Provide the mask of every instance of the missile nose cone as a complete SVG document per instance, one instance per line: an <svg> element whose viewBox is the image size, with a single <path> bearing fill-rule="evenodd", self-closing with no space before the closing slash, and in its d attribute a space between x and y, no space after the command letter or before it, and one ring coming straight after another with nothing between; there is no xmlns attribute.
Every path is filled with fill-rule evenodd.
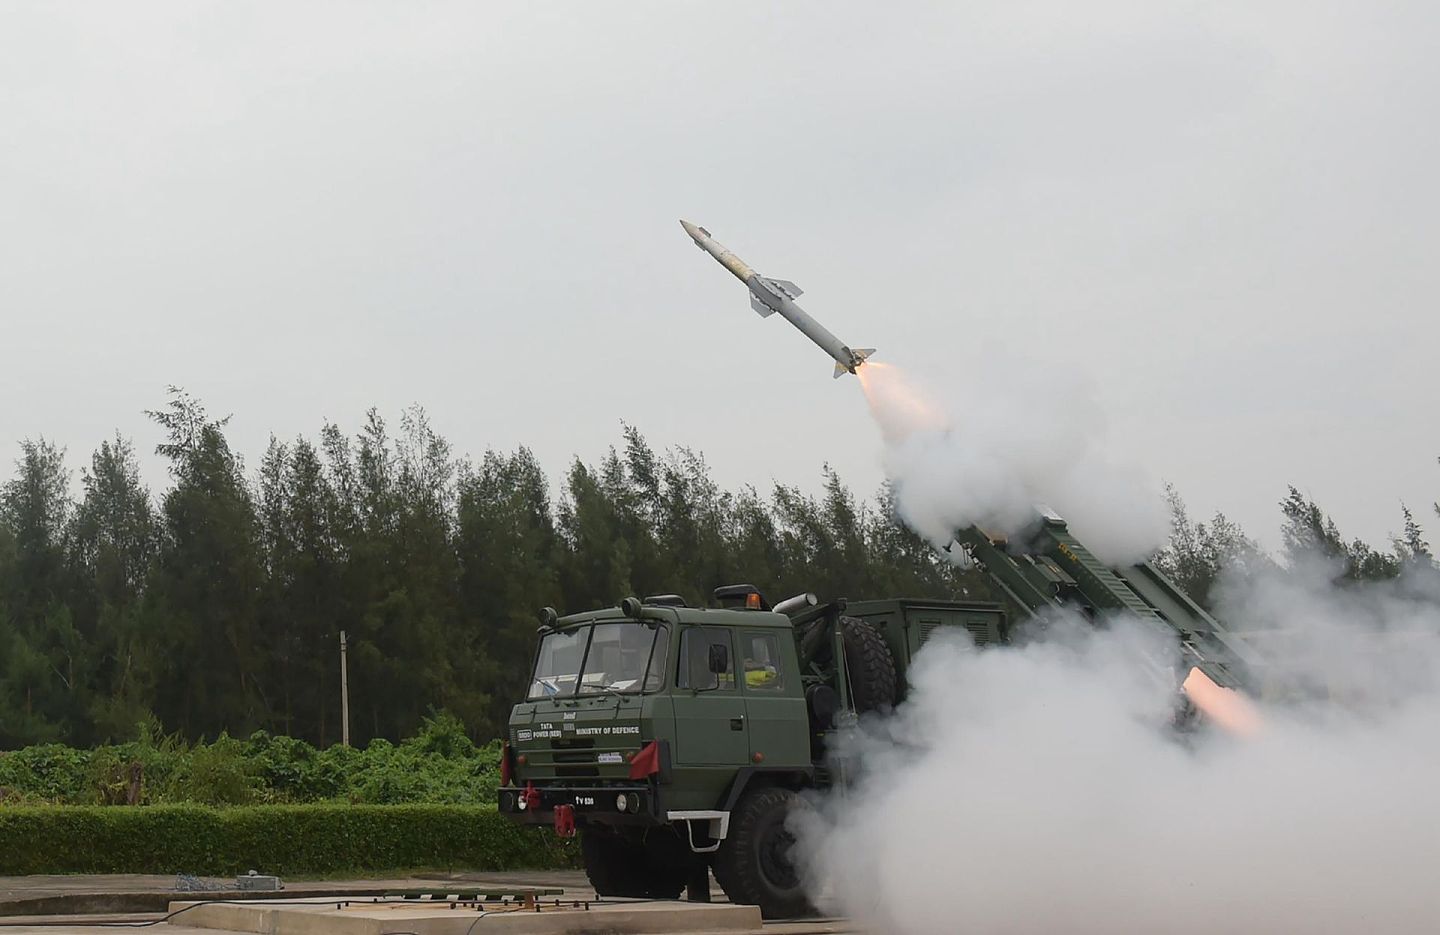
<svg viewBox="0 0 1440 935"><path fill-rule="evenodd" d="M699 227L681 218L680 223L687 234L694 240L698 242L701 240L703 235Z"/></svg>

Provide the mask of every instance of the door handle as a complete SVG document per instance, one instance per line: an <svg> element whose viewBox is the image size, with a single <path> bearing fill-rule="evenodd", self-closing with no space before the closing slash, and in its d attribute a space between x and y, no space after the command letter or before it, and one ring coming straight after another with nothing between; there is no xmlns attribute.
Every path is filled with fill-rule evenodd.
<svg viewBox="0 0 1440 935"><path fill-rule="evenodd" d="M730 718L730 729L733 731L740 731L744 729L744 716Z"/></svg>

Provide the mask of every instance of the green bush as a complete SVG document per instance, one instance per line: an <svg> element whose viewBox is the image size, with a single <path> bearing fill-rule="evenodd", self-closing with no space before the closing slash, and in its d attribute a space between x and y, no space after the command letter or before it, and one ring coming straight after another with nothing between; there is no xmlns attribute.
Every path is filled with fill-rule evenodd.
<svg viewBox="0 0 1440 935"><path fill-rule="evenodd" d="M253 869L290 876L424 868L483 871L572 867L576 851L546 830L520 828L492 808L468 806L406 805L397 806L271 805L247 807L159 806L139 808L75 807L0 807L0 875L71 873L123 873L231 875Z"/></svg>
<svg viewBox="0 0 1440 935"><path fill-rule="evenodd" d="M59 745L39 745L0 755L0 803L85 805L124 803L129 770L137 763L143 774L140 804L248 805L265 803L430 804L483 805L493 803L498 783L499 741L478 747L468 737L462 723L451 715L439 713L427 719L418 735L396 744L378 738L363 749L335 745L320 751L302 740L258 732L243 740L222 735L213 742L188 745L179 739L162 735L154 724L144 725L137 741L83 751Z"/></svg>
<svg viewBox="0 0 1440 935"><path fill-rule="evenodd" d="M90 752L71 748L57 744L43 744L24 748L13 752L0 754L0 786L21 800L68 801L83 793L87 786L90 772Z"/></svg>
<svg viewBox="0 0 1440 935"><path fill-rule="evenodd" d="M258 763L246 755L245 745L223 734L214 743L194 747L178 766L163 787L163 800L173 802L185 802L210 805L250 805L261 798L262 789Z"/></svg>

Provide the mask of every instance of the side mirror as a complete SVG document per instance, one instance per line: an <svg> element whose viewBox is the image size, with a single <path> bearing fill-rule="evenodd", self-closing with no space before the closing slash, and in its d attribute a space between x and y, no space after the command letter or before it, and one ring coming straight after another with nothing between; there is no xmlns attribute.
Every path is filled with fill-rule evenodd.
<svg viewBox="0 0 1440 935"><path fill-rule="evenodd" d="M719 675L727 673L730 667L728 649L726 645L718 643L711 643L708 648L708 671L713 674Z"/></svg>

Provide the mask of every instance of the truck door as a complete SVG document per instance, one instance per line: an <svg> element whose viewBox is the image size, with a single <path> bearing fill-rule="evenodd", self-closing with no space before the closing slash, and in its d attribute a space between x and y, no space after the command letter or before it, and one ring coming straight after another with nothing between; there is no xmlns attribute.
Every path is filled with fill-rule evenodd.
<svg viewBox="0 0 1440 935"><path fill-rule="evenodd" d="M768 629L737 629L748 726L749 750L753 761L768 766L808 766L810 762L809 722L798 671L793 671L793 637ZM792 650L789 657L785 653L786 643Z"/></svg>
<svg viewBox="0 0 1440 935"><path fill-rule="evenodd" d="M688 627L682 630L677 688L673 701L676 725L676 765L716 765L739 766L748 763L750 755L745 700L737 685L735 649L730 630L724 628ZM712 647L722 647L727 665L722 673L711 672L708 663L716 655Z"/></svg>

